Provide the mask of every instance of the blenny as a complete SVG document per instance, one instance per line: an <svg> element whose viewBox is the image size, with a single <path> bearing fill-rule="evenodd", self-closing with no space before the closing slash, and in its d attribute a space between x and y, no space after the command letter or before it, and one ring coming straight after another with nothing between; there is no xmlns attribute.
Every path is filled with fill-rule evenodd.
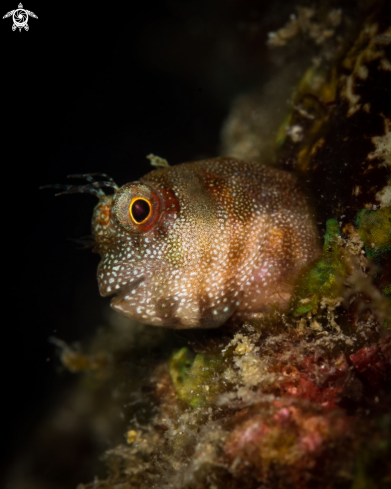
<svg viewBox="0 0 391 489"><path fill-rule="evenodd" d="M96 181L93 174L83 175L89 182L83 186L56 186L68 192L92 192L100 199L93 212L92 229L94 240L94 249L101 257L97 275L101 296L115 295L110 303L114 309L124 315L151 325L179 328L210 328L220 326L229 319L244 321L274 307L284 310L288 307L295 280L302 268L319 255L319 247L317 233L306 199L294 175L255 163L227 157L210 159L155 169L136 182L128 183L119 188L110 177L103 181ZM101 187L113 187L114 195L106 195Z"/></svg>

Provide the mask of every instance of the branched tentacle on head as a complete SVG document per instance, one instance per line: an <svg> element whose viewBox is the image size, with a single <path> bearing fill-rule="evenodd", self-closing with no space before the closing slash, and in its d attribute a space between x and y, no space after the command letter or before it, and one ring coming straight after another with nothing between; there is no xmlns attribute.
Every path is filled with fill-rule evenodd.
<svg viewBox="0 0 391 489"><path fill-rule="evenodd" d="M40 187L40 189L51 188L58 189L63 191L56 194L56 196L75 193L88 193L96 196L100 200L104 200L106 196L101 187L113 188L116 193L120 189L111 177L104 173L89 173L87 174L78 174L68 175L67 178L79 179L83 179L87 180L88 184L86 185L75 185L53 184L46 185ZM107 179L104 181L95 180L95 176Z"/></svg>

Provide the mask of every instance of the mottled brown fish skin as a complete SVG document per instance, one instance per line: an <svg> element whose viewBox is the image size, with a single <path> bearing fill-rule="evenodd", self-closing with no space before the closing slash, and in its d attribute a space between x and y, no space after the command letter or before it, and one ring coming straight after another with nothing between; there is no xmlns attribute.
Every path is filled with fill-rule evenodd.
<svg viewBox="0 0 391 489"><path fill-rule="evenodd" d="M299 187L296 177L288 173L254 163L221 157L154 170L136 182L124 185L116 193L101 200L94 210L93 229L96 244L95 249L102 257L98 270L99 292L104 296L115 294L111 304L116 311L147 324L177 328L219 327L230 318L242 321L274 307L285 310L292 294L294 281L303 267L319 255L319 246L317 232L306 199ZM143 222L139 222L146 213L150 213Z"/></svg>

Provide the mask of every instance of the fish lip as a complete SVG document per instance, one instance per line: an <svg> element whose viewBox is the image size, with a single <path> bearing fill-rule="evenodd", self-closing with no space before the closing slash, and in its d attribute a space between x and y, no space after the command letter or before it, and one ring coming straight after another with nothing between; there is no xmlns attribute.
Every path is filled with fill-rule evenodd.
<svg viewBox="0 0 391 489"><path fill-rule="evenodd" d="M115 294L111 301L111 305L116 304L124 299L126 295L130 293L131 291L136 289L138 287L145 281L146 277L144 276L140 276L131 282L125 285L119 289L115 290L111 295Z"/></svg>

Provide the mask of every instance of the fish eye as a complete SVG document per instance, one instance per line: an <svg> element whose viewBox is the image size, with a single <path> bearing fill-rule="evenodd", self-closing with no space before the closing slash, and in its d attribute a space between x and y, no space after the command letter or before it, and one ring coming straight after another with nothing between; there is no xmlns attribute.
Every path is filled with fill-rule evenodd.
<svg viewBox="0 0 391 489"><path fill-rule="evenodd" d="M138 225L142 224L151 216L152 212L152 207L150 201L144 198L140 197L134 197L131 201L129 208L129 214L134 223Z"/></svg>

